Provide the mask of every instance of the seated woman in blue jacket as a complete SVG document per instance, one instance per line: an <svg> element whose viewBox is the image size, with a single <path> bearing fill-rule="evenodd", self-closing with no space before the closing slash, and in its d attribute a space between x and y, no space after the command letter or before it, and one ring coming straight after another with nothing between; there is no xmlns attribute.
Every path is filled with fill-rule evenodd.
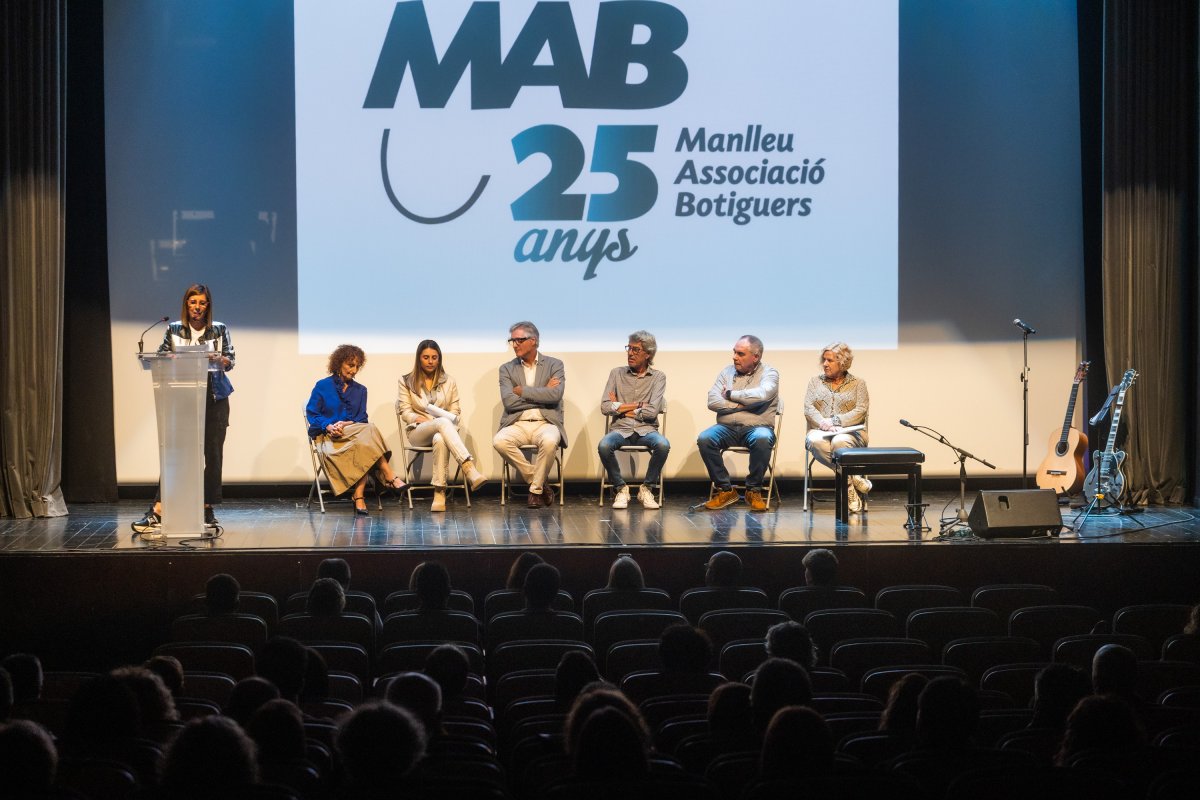
<svg viewBox="0 0 1200 800"><path fill-rule="evenodd" d="M406 486L402 478L396 475L389 464L391 453L375 425L369 422L366 409L367 389L354 379L367 360L364 351L356 345L344 344L337 347L328 359L329 377L319 380L314 387L306 408L306 414L309 424L308 433L321 453L327 475L336 496L351 490L356 515L367 516L364 494L367 476L373 469L382 485L398 490Z"/></svg>

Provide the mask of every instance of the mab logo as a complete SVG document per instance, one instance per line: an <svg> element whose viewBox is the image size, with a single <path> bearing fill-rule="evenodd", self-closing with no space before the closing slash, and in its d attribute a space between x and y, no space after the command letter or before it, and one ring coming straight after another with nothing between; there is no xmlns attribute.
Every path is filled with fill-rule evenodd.
<svg viewBox="0 0 1200 800"><path fill-rule="evenodd" d="M645 109L665 106L681 96L689 80L686 65L676 52L687 39L688 23L682 12L667 3L645 0L615 0L599 5L591 64L585 64L569 2L538 2L506 55L501 55L500 2L473 2L439 62L423 1L397 3L362 107L371 109L393 108L406 73L410 75L421 108L443 108L458 85L468 64L471 68L470 88L472 109L509 109L523 86L557 86L564 108L613 109ZM626 81L630 65L645 67L645 80L634 85ZM539 54L548 47L552 64L536 64ZM638 26L650 32L643 42L634 42Z"/></svg>

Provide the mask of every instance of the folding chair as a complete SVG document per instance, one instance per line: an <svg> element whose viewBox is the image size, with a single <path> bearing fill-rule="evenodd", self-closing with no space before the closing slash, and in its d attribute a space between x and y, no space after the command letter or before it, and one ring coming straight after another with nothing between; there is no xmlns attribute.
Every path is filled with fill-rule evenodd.
<svg viewBox="0 0 1200 800"><path fill-rule="evenodd" d="M784 410L784 404L781 398L778 404L773 426L774 436L774 443L764 477L766 478L766 492L765 501L769 510L776 485L775 470L776 460L781 438L781 434ZM722 457L733 454L749 456L749 448L742 446L736 445L723 449ZM731 488L745 492L745 484L734 483ZM710 483L710 499L716 494L717 488L715 483Z"/></svg>
<svg viewBox="0 0 1200 800"><path fill-rule="evenodd" d="M397 413L397 418L401 442L401 460L404 480L408 484L405 490L409 510L413 509L413 492L438 489L431 483L432 475L432 462L434 447L432 443L427 446L416 446L409 441L407 426ZM462 466L448 455L448 462L454 462L455 466L453 476L448 478L446 488L448 498L452 496L454 490L462 489L468 509L471 505L469 485L462 474Z"/></svg>
<svg viewBox="0 0 1200 800"><path fill-rule="evenodd" d="M812 487L812 467L816 462L816 458L812 451L805 447L805 459L804 482L803 503L802 510L806 512L809 510L809 498L810 494L823 493L832 493L834 489L817 489Z"/></svg>
<svg viewBox="0 0 1200 800"><path fill-rule="evenodd" d="M313 471L313 482L309 492L306 508L310 509L312 500L315 494L318 500L321 513L325 513L324 493L330 492L332 497L332 488L322 488L321 483L322 476L329 484L328 474L323 456L315 440L308 435L309 422L306 411L303 415L305 432L304 436L308 444ZM382 497L378 486L371 477L371 482L375 489L378 510L382 512Z"/></svg>
<svg viewBox="0 0 1200 800"><path fill-rule="evenodd" d="M615 452L622 476L626 477L626 485L633 490L641 489L642 481L630 479L640 474L644 478L644 472L637 469L641 460L637 456L645 455L647 466L651 451L647 445L639 444L626 444L618 447ZM599 505L603 507L607 488L611 488L606 471L601 466ZM659 411L658 432L666 438L666 408ZM661 507L664 496L664 481L660 479L657 491L657 501ZM605 428L602 437L610 432L614 417L605 413Z"/></svg>
<svg viewBox="0 0 1200 800"><path fill-rule="evenodd" d="M562 459L565 448L560 444L554 456L553 470L547 476L548 482L556 486L558 497L558 503L561 507L564 503L564 488L565 484ZM512 481L510 476L511 466L507 461L502 459L501 506L506 505L512 490ZM532 463L537 452L537 446L532 444L519 446L527 461ZM551 480L550 475L557 475L557 480Z"/></svg>

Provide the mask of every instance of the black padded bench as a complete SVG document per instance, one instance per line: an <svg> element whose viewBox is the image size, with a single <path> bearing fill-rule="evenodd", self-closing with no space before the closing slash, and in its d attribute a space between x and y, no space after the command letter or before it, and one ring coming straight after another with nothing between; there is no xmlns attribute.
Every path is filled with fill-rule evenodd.
<svg viewBox="0 0 1200 800"><path fill-rule="evenodd" d="M836 519L841 522L848 522L849 512L847 498L847 487L849 476L873 474L896 475L908 475L908 507L911 520L914 509L918 509L922 499L921 476L924 453L912 448L863 447L836 449L832 453L835 475Z"/></svg>

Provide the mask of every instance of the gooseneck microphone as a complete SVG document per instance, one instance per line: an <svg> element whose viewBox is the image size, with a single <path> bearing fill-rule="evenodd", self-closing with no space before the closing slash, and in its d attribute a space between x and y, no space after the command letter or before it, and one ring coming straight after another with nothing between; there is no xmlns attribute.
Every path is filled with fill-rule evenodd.
<svg viewBox="0 0 1200 800"><path fill-rule="evenodd" d="M1013 324L1021 329L1028 334L1036 334L1037 332L1034 328L1020 319L1018 318L1013 320Z"/></svg>
<svg viewBox="0 0 1200 800"><path fill-rule="evenodd" d="M169 317L164 316L149 326L142 332L138 342L138 353L142 354L144 350L144 337L149 331L161 324L169 321Z"/></svg>
<svg viewBox="0 0 1200 800"><path fill-rule="evenodd" d="M899 423L903 426L916 429L915 426L905 419L899 419Z"/></svg>

